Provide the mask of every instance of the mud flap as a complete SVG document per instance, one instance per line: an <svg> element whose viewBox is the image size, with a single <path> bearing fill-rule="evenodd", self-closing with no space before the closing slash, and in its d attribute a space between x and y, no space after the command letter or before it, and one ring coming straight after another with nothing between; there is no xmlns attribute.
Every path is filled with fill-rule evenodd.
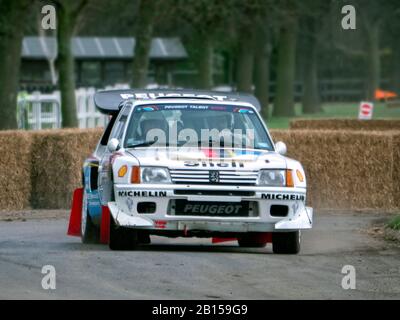
<svg viewBox="0 0 400 320"><path fill-rule="evenodd" d="M261 232L256 235L255 239L260 242L267 243L272 243L272 233L270 232ZM239 239L235 238L223 238L213 237L212 240L212 244L216 244L224 242L236 241Z"/></svg>
<svg viewBox="0 0 400 320"><path fill-rule="evenodd" d="M108 244L109 243L110 223L110 211L108 207L109 206L102 206L101 220L100 229L100 243L104 244Z"/></svg>
<svg viewBox="0 0 400 320"><path fill-rule="evenodd" d="M68 232L67 230L67 235L80 237L81 235L81 222L82 212L83 192L83 188L79 188L74 190L73 195L72 204L69 223Z"/></svg>

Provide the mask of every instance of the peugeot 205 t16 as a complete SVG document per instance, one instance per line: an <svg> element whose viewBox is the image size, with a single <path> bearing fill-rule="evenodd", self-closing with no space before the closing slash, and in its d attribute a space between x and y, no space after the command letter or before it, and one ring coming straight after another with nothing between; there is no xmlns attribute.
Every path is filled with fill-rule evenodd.
<svg viewBox="0 0 400 320"><path fill-rule="evenodd" d="M75 191L69 229L70 235L80 235L84 243L99 242L108 243L113 250L134 249L137 245L150 243L150 236L186 237L235 238L241 247L263 247L271 241L274 253L297 254L300 249L301 230L312 228L313 209L306 206L306 177L302 166L298 161L285 157L286 147L282 142L274 143L258 111L260 103L252 96L243 94L177 90L121 90L99 92L94 96L97 109L110 116L110 120L94 152L85 162L83 168L83 187Z"/></svg>

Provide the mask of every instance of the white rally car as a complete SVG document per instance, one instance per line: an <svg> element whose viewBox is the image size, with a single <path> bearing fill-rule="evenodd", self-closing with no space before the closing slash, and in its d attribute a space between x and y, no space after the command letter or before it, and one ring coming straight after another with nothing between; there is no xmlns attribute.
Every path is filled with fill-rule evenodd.
<svg viewBox="0 0 400 320"><path fill-rule="evenodd" d="M97 242L108 243L110 248L115 250L132 249L142 243L150 243L150 235L173 237L208 237L221 240L237 240L241 247L263 247L271 241L274 253L297 254L300 249L300 230L312 228L313 209L306 206L306 180L303 168L299 162L284 156L287 147L281 142L273 143L267 128L258 113L259 103L253 96L243 94L177 90L120 90L98 92L95 96L95 102L100 111L110 115L110 121L92 156L86 159L83 169L83 188L75 190L69 230L69 235L79 235L84 243Z"/></svg>

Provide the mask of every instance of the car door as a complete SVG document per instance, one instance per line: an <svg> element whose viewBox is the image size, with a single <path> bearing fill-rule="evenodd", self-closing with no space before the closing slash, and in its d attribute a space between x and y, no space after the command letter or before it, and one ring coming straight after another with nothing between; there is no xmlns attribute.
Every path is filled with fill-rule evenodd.
<svg viewBox="0 0 400 320"><path fill-rule="evenodd" d="M98 188L100 200L103 206L114 199L113 190L112 163L112 157L115 153L111 153L106 146L101 157L99 166L98 183ZM122 144L122 137L126 128L127 120L132 107L133 106L130 105L123 107L118 116L112 129L110 136L108 137L108 141L114 138L118 139Z"/></svg>

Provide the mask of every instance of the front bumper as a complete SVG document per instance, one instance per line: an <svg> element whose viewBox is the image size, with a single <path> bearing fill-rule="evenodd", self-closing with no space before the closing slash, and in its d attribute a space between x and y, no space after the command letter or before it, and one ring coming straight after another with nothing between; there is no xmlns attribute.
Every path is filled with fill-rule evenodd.
<svg viewBox="0 0 400 320"><path fill-rule="evenodd" d="M306 189L302 188L287 188L244 186L183 185L172 184L164 185L119 185L114 185L115 201L107 203L111 213L117 225L126 227L151 230L189 231L193 230L217 232L274 232L307 229L312 228L313 218L313 209L305 206ZM217 216L202 216L198 214L188 215L175 215L169 214L169 205L171 200L184 199L190 201L232 203L244 201L252 201L258 203L258 216L241 217ZM136 205L141 202L154 202L157 206L154 214L139 214ZM284 217L277 217L270 214L271 205L283 205L288 207L288 214ZM208 193L207 195L187 194L176 194L177 190L186 190L193 193L200 190ZM247 192L246 196L240 195L212 195L213 191L220 192L227 191L240 194Z"/></svg>

